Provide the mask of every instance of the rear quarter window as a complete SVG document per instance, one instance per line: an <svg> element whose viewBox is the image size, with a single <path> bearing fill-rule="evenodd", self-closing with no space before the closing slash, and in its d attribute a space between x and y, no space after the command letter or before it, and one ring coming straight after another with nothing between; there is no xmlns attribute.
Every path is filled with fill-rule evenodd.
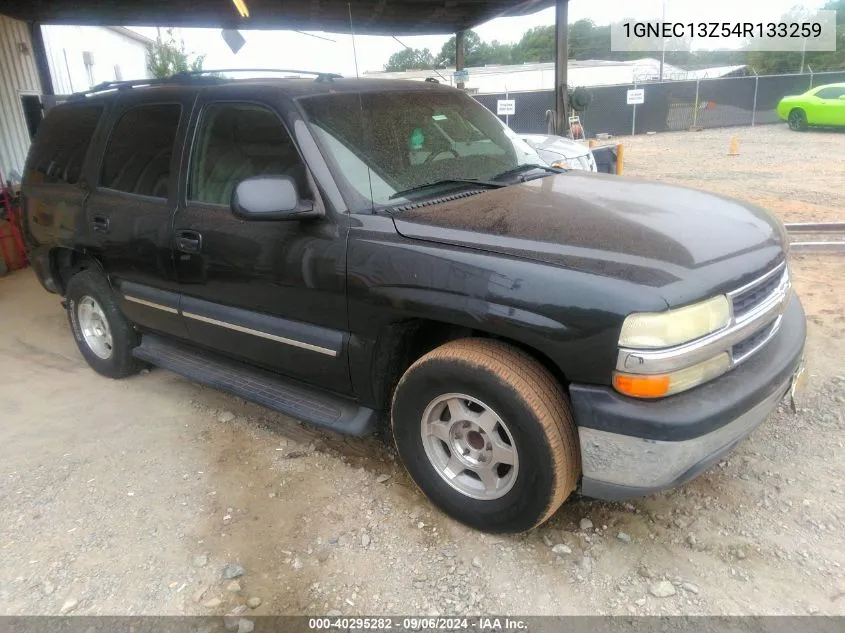
<svg viewBox="0 0 845 633"><path fill-rule="evenodd" d="M29 154L26 171L26 180L31 183L74 184L78 182L90 143L103 112L103 105L85 105L83 106L60 106L50 111L40 126Z"/></svg>

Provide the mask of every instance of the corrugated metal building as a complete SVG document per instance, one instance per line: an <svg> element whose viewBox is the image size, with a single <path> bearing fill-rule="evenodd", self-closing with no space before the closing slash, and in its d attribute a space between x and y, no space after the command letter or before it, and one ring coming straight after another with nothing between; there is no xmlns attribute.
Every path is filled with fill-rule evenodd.
<svg viewBox="0 0 845 633"><path fill-rule="evenodd" d="M19 179L30 143L30 135L25 108L33 106L41 91L28 27L25 23L0 15L0 171L5 179Z"/></svg>

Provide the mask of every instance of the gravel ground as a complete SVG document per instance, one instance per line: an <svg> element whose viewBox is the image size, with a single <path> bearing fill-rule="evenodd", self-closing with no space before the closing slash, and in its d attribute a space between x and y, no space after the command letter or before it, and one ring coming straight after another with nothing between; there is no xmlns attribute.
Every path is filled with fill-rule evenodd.
<svg viewBox="0 0 845 633"><path fill-rule="evenodd" d="M808 309L810 381L796 415L782 407L732 455L686 487L623 505L574 498L545 526L527 535L494 537L469 530L438 513L417 491L384 443L325 435L281 416L158 370L115 382L91 372L76 350L57 298L42 291L30 270L0 280L0 614L225 614L238 607L252 614L468 614L845 614L845 461L841 460L845 397L845 256L793 256L794 282ZM628 172L752 199L779 201L768 206L789 219L805 219L791 202L814 205L808 219L834 219L843 206L841 176L831 166L845 156L841 135L828 133L792 134L777 128L639 137L627 143ZM724 158L731 133L740 134L742 157Z"/></svg>

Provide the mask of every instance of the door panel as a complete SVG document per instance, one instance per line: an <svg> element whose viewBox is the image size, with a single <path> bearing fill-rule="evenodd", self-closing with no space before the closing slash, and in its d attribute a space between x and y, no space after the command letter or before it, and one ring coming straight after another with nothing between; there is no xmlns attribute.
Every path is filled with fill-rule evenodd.
<svg viewBox="0 0 845 633"><path fill-rule="evenodd" d="M173 262L171 234L178 179L180 136L184 136L190 112L192 98L182 94L169 101L148 103L133 101L131 106L117 108L101 164L97 166L96 183L86 201L85 218L93 249L117 293L119 305L127 318L145 328L187 339L187 332L178 311L178 289Z"/></svg>
<svg viewBox="0 0 845 633"><path fill-rule="evenodd" d="M310 178L276 110L269 104L209 102L198 108L198 127L187 168L186 201L180 205L175 218L173 232L176 273L182 295L182 309L189 335L195 343L278 372L346 394L351 391L346 354L348 331L345 292L345 246L347 229L345 218L330 214L313 221L246 221L233 216L228 203L238 182L253 175L290 175L296 178L301 197L318 200L309 183Z"/></svg>

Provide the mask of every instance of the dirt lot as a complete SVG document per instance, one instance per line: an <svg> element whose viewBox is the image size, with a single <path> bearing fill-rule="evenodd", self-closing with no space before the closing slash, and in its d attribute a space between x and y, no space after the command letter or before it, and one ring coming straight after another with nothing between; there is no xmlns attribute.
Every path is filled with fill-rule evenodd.
<svg viewBox="0 0 845 633"><path fill-rule="evenodd" d="M808 311L810 382L798 415L781 409L729 458L683 489L621 505L574 498L545 527L526 535L493 538L467 529L440 514L417 492L387 447L376 440L345 439L311 431L293 421L158 370L115 383L90 371L76 350L57 298L42 291L30 270L0 280L0 614L223 614L255 597L256 614L302 613L729 614L845 614L845 462L842 458L845 388L845 255L793 256L794 281ZM825 132L801 135L773 128L641 137L627 142L628 172L754 200L788 219L840 219L844 205L845 135ZM220 577L226 564L241 565L243 574L234 582ZM740 135L742 156L727 158L728 138Z"/></svg>

